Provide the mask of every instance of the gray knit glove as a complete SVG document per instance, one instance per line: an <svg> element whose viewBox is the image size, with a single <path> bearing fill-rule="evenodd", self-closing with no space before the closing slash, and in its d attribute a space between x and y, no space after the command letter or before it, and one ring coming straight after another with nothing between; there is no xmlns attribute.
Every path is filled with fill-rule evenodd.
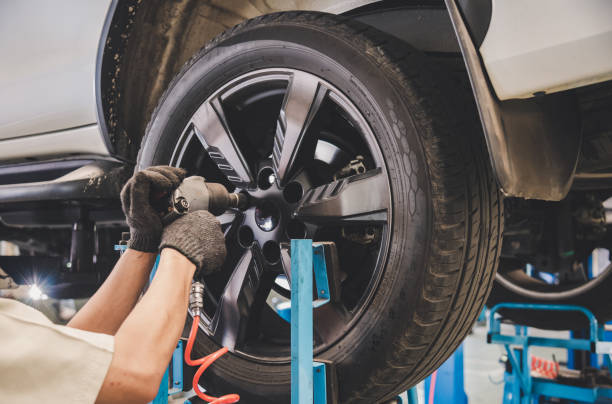
<svg viewBox="0 0 612 404"><path fill-rule="evenodd" d="M219 271L226 257L226 248L224 236L219 222L209 211L195 211L182 216L164 228L160 246L160 250L164 248L172 248L180 252L196 266L196 272L195 277L207 275Z"/></svg>
<svg viewBox="0 0 612 404"><path fill-rule="evenodd" d="M127 247L135 250L153 253L157 252L163 228L162 222L159 214L151 204L151 200L170 192L180 185L186 174L185 169L166 166L154 166L138 172L131 177L122 189L121 194L122 209L126 217L126 221L130 228L130 240Z"/></svg>

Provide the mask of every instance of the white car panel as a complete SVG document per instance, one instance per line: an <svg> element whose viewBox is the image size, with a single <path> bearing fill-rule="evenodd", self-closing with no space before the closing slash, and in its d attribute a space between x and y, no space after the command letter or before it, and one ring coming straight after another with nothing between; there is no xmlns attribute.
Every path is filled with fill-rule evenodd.
<svg viewBox="0 0 612 404"><path fill-rule="evenodd" d="M101 34L110 0L85 1L81 0L20 0L0 2L0 47L2 54L0 61L0 139L4 139L77 127L97 122L94 90L96 57ZM5 158L5 144L0 142L0 157Z"/></svg>
<svg viewBox="0 0 612 404"><path fill-rule="evenodd" d="M108 150L104 143L97 124L90 125L68 130L51 133L16 138L0 141L0 157L4 160L17 160L27 158L43 158L61 155L62 156L74 154L85 154L108 155Z"/></svg>
<svg viewBox="0 0 612 404"><path fill-rule="evenodd" d="M537 91L549 93L568 89L612 79L612 0L493 0L492 17L489 29L480 50L489 77L499 99L524 98L532 97Z"/></svg>

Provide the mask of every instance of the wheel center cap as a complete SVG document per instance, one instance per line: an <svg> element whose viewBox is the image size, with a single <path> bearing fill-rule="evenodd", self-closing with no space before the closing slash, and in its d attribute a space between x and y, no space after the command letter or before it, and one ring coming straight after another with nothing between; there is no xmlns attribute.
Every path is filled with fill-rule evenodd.
<svg viewBox="0 0 612 404"><path fill-rule="evenodd" d="M280 216L280 212L278 208L270 201L265 200L257 204L255 211L255 221L257 225L261 230L266 231L271 231L276 228L279 222Z"/></svg>

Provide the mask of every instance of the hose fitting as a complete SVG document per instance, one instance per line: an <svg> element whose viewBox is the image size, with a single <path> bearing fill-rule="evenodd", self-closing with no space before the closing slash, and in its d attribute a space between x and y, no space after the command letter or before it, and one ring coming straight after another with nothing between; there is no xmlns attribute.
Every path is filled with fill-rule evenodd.
<svg viewBox="0 0 612 404"><path fill-rule="evenodd" d="M193 318L192 324L184 354L184 361L190 366L199 366L193 377L192 385L194 391L199 398L211 404L229 404L236 403L240 400L240 396L236 394L230 394L217 398L206 394L200 390L199 384L199 380L205 370L215 361L224 354L228 352L228 348L225 347L211 354L199 359L191 359L191 355L194 343L197 336L202 312L205 287L203 283L197 281L192 283L189 298L189 305Z"/></svg>
<svg viewBox="0 0 612 404"><path fill-rule="evenodd" d="M192 316L201 316L204 303L204 291L205 286L200 282L192 282L191 289L189 299L189 308L191 312Z"/></svg>

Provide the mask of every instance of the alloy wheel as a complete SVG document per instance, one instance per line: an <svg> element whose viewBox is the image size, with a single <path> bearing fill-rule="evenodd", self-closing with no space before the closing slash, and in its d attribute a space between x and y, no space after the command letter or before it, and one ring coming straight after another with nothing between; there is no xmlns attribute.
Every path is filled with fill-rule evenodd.
<svg viewBox="0 0 612 404"><path fill-rule="evenodd" d="M315 351L319 352L331 346L350 330L368 304L384 266L391 223L391 194L388 177L381 150L366 120L354 104L331 84L312 74L295 69L266 69L247 73L228 82L206 99L191 116L174 150L170 164L187 168L190 173L202 175L209 181L220 182L233 191L248 194L249 206L245 211L231 210L219 217L226 237L228 255L222 271L205 279L207 294L201 329L218 344L226 346L235 354L255 360L276 362L289 360L289 326L274 311L275 304L288 299L291 273L289 242L292 237L336 242L338 259L328 268L333 284L331 302L317 309L314 316Z"/></svg>

